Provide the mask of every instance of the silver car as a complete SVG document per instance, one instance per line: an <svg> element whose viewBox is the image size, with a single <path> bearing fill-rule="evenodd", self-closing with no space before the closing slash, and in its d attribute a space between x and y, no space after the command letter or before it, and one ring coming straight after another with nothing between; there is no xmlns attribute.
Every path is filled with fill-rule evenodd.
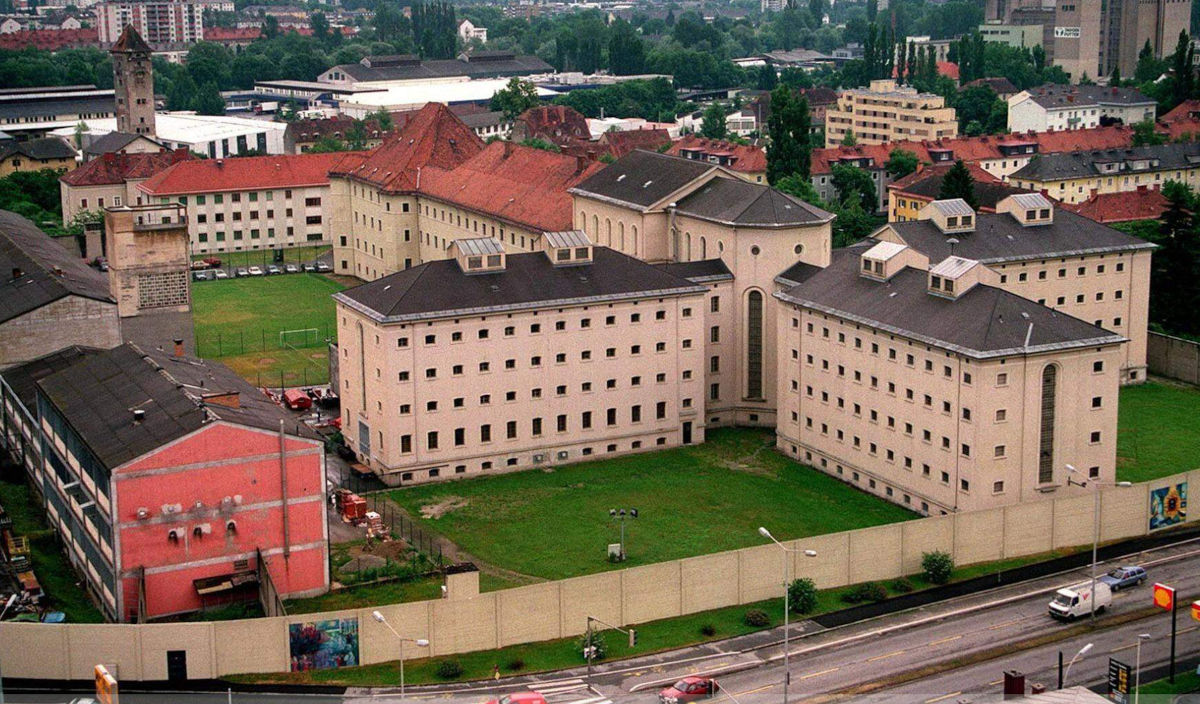
<svg viewBox="0 0 1200 704"><path fill-rule="evenodd" d="M283 273L281 268L279 266L272 264L273 265L268 265L267 270L267 274L272 275L277 275Z"/></svg>
<svg viewBox="0 0 1200 704"><path fill-rule="evenodd" d="M287 273L298 273L301 269L295 264L289 264L284 265L284 271Z"/></svg>

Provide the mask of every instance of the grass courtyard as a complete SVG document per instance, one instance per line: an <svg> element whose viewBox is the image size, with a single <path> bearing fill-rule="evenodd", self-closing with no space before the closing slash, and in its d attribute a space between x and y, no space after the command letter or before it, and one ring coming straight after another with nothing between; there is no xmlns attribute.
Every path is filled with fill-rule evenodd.
<svg viewBox="0 0 1200 704"><path fill-rule="evenodd" d="M868 495L814 469L792 461L773 450L773 434L761 430L721 429L711 432L703 445L565 466L393 491L390 496L425 527L450 539L481 561L531 576L556 579L762 544L757 528L765 524L782 540L913 519L917 514ZM619 540L619 525L608 516L611 508L638 508L639 518L626 520L627 561L619 565L606 561L606 546ZM421 518L432 510L442 514L437 518Z"/></svg>
<svg viewBox="0 0 1200 704"><path fill-rule="evenodd" d="M325 383L328 377L325 339L336 336L335 309L331 295L345 287L327 277L315 274L292 274L286 275L197 282L192 285L194 329L198 356L222 361L252 382L272 386L279 385L281 372L286 385ZM303 331L288 334L285 345L281 345L280 331Z"/></svg>
<svg viewBox="0 0 1200 704"><path fill-rule="evenodd" d="M1118 480L1140 482L1200 467L1200 390L1188 387L1158 382L1151 382L1143 385L1123 388L1120 392L1117 459Z"/></svg>

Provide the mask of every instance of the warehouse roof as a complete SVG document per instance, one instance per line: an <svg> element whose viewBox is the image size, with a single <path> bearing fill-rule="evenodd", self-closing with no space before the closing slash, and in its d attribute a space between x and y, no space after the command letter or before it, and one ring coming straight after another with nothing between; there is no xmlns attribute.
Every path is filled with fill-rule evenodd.
<svg viewBox="0 0 1200 704"><path fill-rule="evenodd" d="M115 303L109 292L108 280L105 275L87 265L26 218L12 212L0 210L0 323L16 318L62 298L73 295L105 302Z"/></svg>

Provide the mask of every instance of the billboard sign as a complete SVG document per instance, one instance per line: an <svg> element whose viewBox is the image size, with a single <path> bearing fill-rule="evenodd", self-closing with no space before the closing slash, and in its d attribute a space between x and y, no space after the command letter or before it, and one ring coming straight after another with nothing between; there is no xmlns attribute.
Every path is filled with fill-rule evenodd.
<svg viewBox="0 0 1200 704"><path fill-rule="evenodd" d="M1081 31L1080 27L1062 27L1056 26L1054 29L1054 37L1057 39L1079 39L1081 36Z"/></svg>
<svg viewBox="0 0 1200 704"><path fill-rule="evenodd" d="M1130 688L1130 666L1110 657L1108 672L1108 697L1117 704L1128 704Z"/></svg>

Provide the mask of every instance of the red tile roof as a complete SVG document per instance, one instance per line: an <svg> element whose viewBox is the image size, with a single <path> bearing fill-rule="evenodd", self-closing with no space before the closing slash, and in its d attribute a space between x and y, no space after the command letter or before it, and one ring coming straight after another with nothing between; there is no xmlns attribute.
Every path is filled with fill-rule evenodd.
<svg viewBox="0 0 1200 704"><path fill-rule="evenodd" d="M762 148L750 145L744 145L721 140L709 139L695 135L687 135L674 143L665 153L675 156L682 156L681 152L685 150L697 150L707 153L723 152L732 154L735 158L734 162L726 167L735 172L748 173L764 173L767 167L766 153Z"/></svg>
<svg viewBox="0 0 1200 704"><path fill-rule="evenodd" d="M380 146L362 156L348 156L330 170L330 175L341 175L373 185L385 192L410 192L417 189L419 170L430 167L448 169L460 165L483 150L484 142L442 103L430 103L423 108L398 131L389 135Z"/></svg>
<svg viewBox="0 0 1200 704"><path fill-rule="evenodd" d="M347 132L353 128L358 121L344 114L332 117L316 119L300 119L289 123L287 130L290 136L296 141L305 143L314 142L324 137L344 138ZM387 134L379 129L378 120L370 119L363 122L364 135L368 139L376 139Z"/></svg>
<svg viewBox="0 0 1200 704"><path fill-rule="evenodd" d="M1157 219L1168 209L1170 202L1159 190L1142 187L1136 191L1105 194L1094 194L1079 204L1059 203L1057 206L1101 223L1124 222L1138 220Z"/></svg>
<svg viewBox="0 0 1200 704"><path fill-rule="evenodd" d="M657 151L663 146L671 144L670 134L664 129L639 129L607 132L602 135L598 141L598 146L607 147L605 151L614 157L619 158L637 149L642 149L650 151Z"/></svg>
<svg viewBox="0 0 1200 704"><path fill-rule="evenodd" d="M921 161L932 162L930 151L949 150L955 159L961 159L967 162L1006 158L1000 150L1001 144L1020 143L1034 143L1038 145L1038 153L1055 153L1075 151L1125 148L1132 145L1132 129L1122 125L1065 131L966 137L933 141L899 141L881 145L842 146L812 150L812 174L829 174L833 163L849 159L872 158L874 168L882 168L893 149L902 149L915 153Z"/></svg>
<svg viewBox="0 0 1200 704"><path fill-rule="evenodd" d="M1200 100L1193 99L1184 101L1167 113L1159 117L1158 121L1164 123L1168 123L1193 120L1200 115Z"/></svg>
<svg viewBox="0 0 1200 704"><path fill-rule="evenodd" d="M957 64L953 62L943 61L937 61L937 71L939 75L952 79L956 81L960 78L959 68ZM897 78L899 74L899 68L898 66L893 69L893 78Z"/></svg>
<svg viewBox="0 0 1200 704"><path fill-rule="evenodd" d="M0 34L0 49L17 50L30 47L42 50L54 51L65 48L74 48L99 45L98 30L94 28L81 28L79 29L51 29L23 30L6 34Z"/></svg>
<svg viewBox="0 0 1200 704"><path fill-rule="evenodd" d="M921 165L918 170L889 184L888 189L903 190L913 184L918 183L935 176L941 176L954 165L944 163L933 165ZM974 163L966 163L968 171L976 183L1004 183L1001 179L997 178Z"/></svg>
<svg viewBox="0 0 1200 704"><path fill-rule="evenodd" d="M429 168L422 173L420 193L504 220L534 231L557 231L573 228L572 199L567 190L603 168L603 164L588 161L582 157L574 157L499 140L490 144L474 157L453 169Z"/></svg>
<svg viewBox="0 0 1200 704"><path fill-rule="evenodd" d="M258 27L234 27L204 26L204 41L220 43L231 42L250 42L262 37L262 29Z"/></svg>
<svg viewBox="0 0 1200 704"><path fill-rule="evenodd" d="M567 106L557 105L543 105L528 109L516 118L514 127L523 138L537 138L561 145L565 144L572 139L591 140L591 135L587 120L582 114Z"/></svg>
<svg viewBox="0 0 1200 704"><path fill-rule="evenodd" d="M329 185L328 171L343 158L363 157L367 152L335 153L280 155L199 160L180 162L158 173L140 185L139 189L152 195L176 195L222 191L239 191L294 188Z"/></svg>
<svg viewBox="0 0 1200 704"><path fill-rule="evenodd" d="M185 148L169 152L149 153L108 153L90 161L60 177L60 181L66 185L78 187L122 184L128 180L147 179L179 162L196 159Z"/></svg>

